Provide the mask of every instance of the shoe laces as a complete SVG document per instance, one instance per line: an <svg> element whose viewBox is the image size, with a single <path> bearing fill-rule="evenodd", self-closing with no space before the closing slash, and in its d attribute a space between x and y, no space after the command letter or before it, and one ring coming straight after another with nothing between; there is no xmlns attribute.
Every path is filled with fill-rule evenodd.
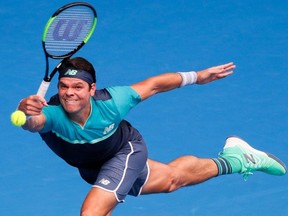
<svg viewBox="0 0 288 216"><path fill-rule="evenodd" d="M248 181L248 179L252 174L253 176L253 172L249 170L246 171L242 172L244 173L241 173L244 179L244 181Z"/></svg>

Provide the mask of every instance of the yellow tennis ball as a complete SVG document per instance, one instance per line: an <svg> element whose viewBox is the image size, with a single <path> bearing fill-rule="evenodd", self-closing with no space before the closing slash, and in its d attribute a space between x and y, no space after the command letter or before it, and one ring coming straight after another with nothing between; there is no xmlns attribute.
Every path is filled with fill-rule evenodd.
<svg viewBox="0 0 288 216"><path fill-rule="evenodd" d="M11 114L11 121L13 125L21 127L19 126L21 126L25 124L26 120L26 116L24 112L19 110L16 111Z"/></svg>

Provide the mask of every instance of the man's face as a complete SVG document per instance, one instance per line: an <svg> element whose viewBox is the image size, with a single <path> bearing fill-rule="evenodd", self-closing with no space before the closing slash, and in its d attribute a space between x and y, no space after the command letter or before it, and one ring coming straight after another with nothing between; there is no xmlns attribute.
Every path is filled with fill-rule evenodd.
<svg viewBox="0 0 288 216"><path fill-rule="evenodd" d="M90 113L90 96L93 96L95 91L95 84L91 84L91 88L88 83L80 79L76 78L70 78L64 77L59 80L58 87L58 92L60 101L63 107L69 115L75 115L73 114L79 115L83 114L84 116L88 111L88 116Z"/></svg>

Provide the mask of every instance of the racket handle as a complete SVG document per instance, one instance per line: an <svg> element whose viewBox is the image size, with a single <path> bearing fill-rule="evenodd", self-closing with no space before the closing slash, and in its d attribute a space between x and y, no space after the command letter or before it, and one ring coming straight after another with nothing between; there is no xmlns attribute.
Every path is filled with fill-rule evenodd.
<svg viewBox="0 0 288 216"><path fill-rule="evenodd" d="M41 83L37 92L37 95L41 95L39 96L45 97L45 96L50 84L51 83L43 80Z"/></svg>

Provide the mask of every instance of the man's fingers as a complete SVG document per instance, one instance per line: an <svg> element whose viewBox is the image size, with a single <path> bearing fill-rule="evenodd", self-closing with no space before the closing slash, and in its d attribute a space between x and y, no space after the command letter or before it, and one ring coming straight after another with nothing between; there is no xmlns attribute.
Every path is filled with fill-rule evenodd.
<svg viewBox="0 0 288 216"><path fill-rule="evenodd" d="M225 65L224 63L223 68L225 71L234 69L234 68L237 66L233 64L235 63L231 62L226 64Z"/></svg>
<svg viewBox="0 0 288 216"><path fill-rule="evenodd" d="M226 71L228 72L224 72L217 75L219 76L216 77L220 78L224 78L232 74L234 72L232 71Z"/></svg>
<svg viewBox="0 0 288 216"><path fill-rule="evenodd" d="M32 95L22 100L19 105L18 109L22 110L27 115L39 115L41 112L43 108L43 106L48 106L48 105L45 99L42 97L38 95Z"/></svg>

